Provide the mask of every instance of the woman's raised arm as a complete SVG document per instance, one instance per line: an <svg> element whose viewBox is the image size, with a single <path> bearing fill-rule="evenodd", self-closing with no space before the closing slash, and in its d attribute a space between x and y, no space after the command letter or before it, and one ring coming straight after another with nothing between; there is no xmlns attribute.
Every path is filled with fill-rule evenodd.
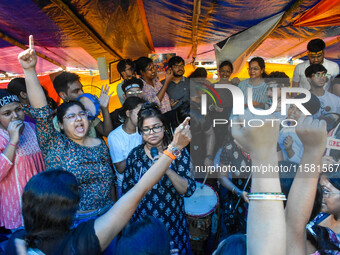
<svg viewBox="0 0 340 255"><path fill-rule="evenodd" d="M276 148L279 130L277 123L272 126L268 121L262 127L255 127L236 125L232 126L232 135L251 156L252 160L252 167L255 169L252 172L252 182L251 191L254 193L277 193L281 192L281 187L279 177L279 173L274 171L265 171L265 167L269 169L278 167ZM282 201L268 200L250 200L248 212L247 227L247 254L252 255L285 255L286 237L284 209ZM234 119L234 123L239 123L241 119Z"/></svg>
<svg viewBox="0 0 340 255"><path fill-rule="evenodd" d="M323 153L325 149L327 134L325 121L313 120L312 117L301 117L296 128L296 132L303 144L304 150L299 169L295 177L291 188L289 194L286 210L287 240L287 255L302 255L306 254L306 226L309 220L312 211L316 193L318 180L320 172L320 164Z"/></svg>
<svg viewBox="0 0 340 255"><path fill-rule="evenodd" d="M24 71L27 93L30 103L33 108L40 108L47 105L46 97L38 79L37 75L36 70L37 57L34 48L34 40L32 34L29 37L29 48L19 54L18 58L21 65Z"/></svg>

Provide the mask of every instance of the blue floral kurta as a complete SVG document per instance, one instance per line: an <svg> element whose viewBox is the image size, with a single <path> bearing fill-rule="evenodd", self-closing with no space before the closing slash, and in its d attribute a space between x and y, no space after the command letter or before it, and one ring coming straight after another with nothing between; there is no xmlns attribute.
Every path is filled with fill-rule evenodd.
<svg viewBox="0 0 340 255"><path fill-rule="evenodd" d="M184 209L184 201L183 197L190 197L194 192L196 188L195 182L190 176L191 167L192 167L190 156L186 149L182 149L182 155L172 162L170 168L182 177L186 178L188 181L188 186L186 194L181 195L177 192L172 183L165 174L161 179L146 195L141 202L135 213L131 219L131 222L142 220L145 216L152 216L161 220L164 224L170 235L172 240L175 244L175 248L179 249L179 254L187 254L189 243L188 223ZM153 162L146 154L144 150L144 143L131 151L126 161L126 167L124 172L123 189L124 194L132 188L153 164Z"/></svg>
<svg viewBox="0 0 340 255"><path fill-rule="evenodd" d="M112 189L114 178L114 173L111 164L109 151L103 139L99 145L91 147L82 146L74 142L61 133L54 129L52 119L50 115L52 111L48 106L36 109L30 108L32 115L36 121L37 136L40 148L42 152L47 170L56 169L63 169L73 174L76 178L79 185L80 197L79 210L85 211L98 209L106 206L112 204L111 187Z"/></svg>

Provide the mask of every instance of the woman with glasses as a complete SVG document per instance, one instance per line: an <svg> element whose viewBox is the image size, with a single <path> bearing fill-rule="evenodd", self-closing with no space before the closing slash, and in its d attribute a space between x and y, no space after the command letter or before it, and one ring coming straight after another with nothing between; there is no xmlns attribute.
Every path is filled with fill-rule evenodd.
<svg viewBox="0 0 340 255"><path fill-rule="evenodd" d="M149 102L153 102L159 105L161 112L164 113L171 111L171 106L169 97L166 91L171 80L173 75L171 70L167 70L166 80L163 86L157 76L157 72L152 59L145 57L141 57L135 61L136 67L136 72L141 78L143 82L143 91L144 99Z"/></svg>
<svg viewBox="0 0 340 255"><path fill-rule="evenodd" d="M131 150L142 143L142 136L137 131L137 127L138 113L142 106L146 102L142 98L136 97L128 97L125 101L121 110L120 111L120 118L124 119L124 123L118 127L110 133L107 140L110 152L111 158L116 170L117 180L116 194L118 199L122 196L122 183L124 175L123 175L125 168L126 159Z"/></svg>
<svg viewBox="0 0 340 255"><path fill-rule="evenodd" d="M41 151L38 144L35 131L35 125L30 122L24 122L25 115L21 104L18 97L14 94L10 94L7 90L1 89L0 92L0 206L0 226L3 226L7 229L15 229L23 225L21 211L21 195L26 184L32 176L44 170L45 168Z"/></svg>
<svg viewBox="0 0 340 255"><path fill-rule="evenodd" d="M156 104L145 103L142 107L138 114L138 129L143 138L143 143L132 150L129 155L126 161L126 167L124 172L123 189L123 193L126 193L135 186L138 182L147 172L150 167L156 162L160 155L164 154L168 155L170 150L171 156L174 160L161 179L142 200L131 220L132 222L136 221L140 221L147 216L152 216L161 220L164 224L172 239L175 244L175 248L179 249L179 254L186 254L190 251L188 227L188 223L184 209L184 202L183 197L188 197L192 195L196 187L194 180L190 176L191 167L192 167L189 153L186 149L180 150L174 146L164 125L165 121L163 116L158 108Z"/></svg>
<svg viewBox="0 0 340 255"><path fill-rule="evenodd" d="M47 170L58 168L63 169L75 175L79 184L80 192L80 201L75 219L75 225L82 221L97 217L107 211L113 205L113 197L111 193L113 189L114 172L112 168L109 151L104 141L100 139L88 136L89 126L88 113L80 102L74 101L65 102L57 108L57 113L58 125L60 126L61 132L56 131L53 126L51 115L52 111L47 104L46 98L38 79L35 70L37 59L34 49L33 39L30 35L30 48L19 54L19 61L23 68L27 87L27 92L31 105L31 112L33 117L36 121L37 135L40 148L42 151Z"/></svg>
<svg viewBox="0 0 340 255"><path fill-rule="evenodd" d="M265 105L268 101L267 92L267 86L264 78L268 77L265 71L265 61L260 57L255 57L250 60L249 65L248 71L250 78L245 80L241 81L238 86L243 92L244 96L245 104L248 105L248 88L252 88L252 98L253 106L255 107L264 109Z"/></svg>

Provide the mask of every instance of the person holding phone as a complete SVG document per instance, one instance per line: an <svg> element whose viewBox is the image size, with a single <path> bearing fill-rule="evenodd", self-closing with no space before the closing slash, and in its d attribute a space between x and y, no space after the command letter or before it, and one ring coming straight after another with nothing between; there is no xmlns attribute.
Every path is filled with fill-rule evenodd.
<svg viewBox="0 0 340 255"><path fill-rule="evenodd" d="M143 82L143 98L147 101L151 103L153 102L157 104L160 108L161 112L164 113L171 111L171 106L169 97L166 91L170 81L172 80L172 71L168 70L166 74L166 81L164 85L162 85L157 76L157 71L152 59L145 57L141 57L135 61L137 74L140 75Z"/></svg>

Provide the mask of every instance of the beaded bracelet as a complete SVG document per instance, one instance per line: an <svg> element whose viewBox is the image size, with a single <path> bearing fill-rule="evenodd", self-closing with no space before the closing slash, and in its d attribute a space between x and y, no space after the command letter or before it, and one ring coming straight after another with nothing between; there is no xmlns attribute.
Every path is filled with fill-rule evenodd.
<svg viewBox="0 0 340 255"><path fill-rule="evenodd" d="M17 147L17 145L12 143L9 143L9 145L16 147Z"/></svg>
<svg viewBox="0 0 340 255"><path fill-rule="evenodd" d="M286 196L282 193L278 193L280 192L276 193L250 193L249 196L249 200L273 200L284 201L286 200Z"/></svg>

